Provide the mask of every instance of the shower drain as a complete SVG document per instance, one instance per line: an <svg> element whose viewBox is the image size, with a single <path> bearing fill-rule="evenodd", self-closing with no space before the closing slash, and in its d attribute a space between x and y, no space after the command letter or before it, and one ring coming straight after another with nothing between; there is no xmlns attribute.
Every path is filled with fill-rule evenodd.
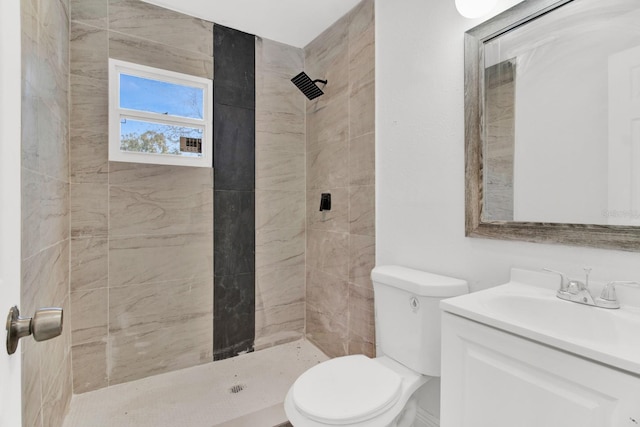
<svg viewBox="0 0 640 427"><path fill-rule="evenodd" d="M240 392L245 389L245 385L233 385L229 390L229 392L235 394Z"/></svg>

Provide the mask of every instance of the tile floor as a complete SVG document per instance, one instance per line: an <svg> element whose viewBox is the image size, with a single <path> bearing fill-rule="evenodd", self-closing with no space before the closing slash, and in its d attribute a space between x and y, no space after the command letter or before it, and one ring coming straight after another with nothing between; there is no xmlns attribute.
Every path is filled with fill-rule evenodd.
<svg viewBox="0 0 640 427"><path fill-rule="evenodd" d="M64 427L263 427L278 426L286 422L282 403L288 389L298 376L307 369L327 359L326 355L307 341L301 340L233 358L168 373L73 396L70 411L65 420Z"/></svg>

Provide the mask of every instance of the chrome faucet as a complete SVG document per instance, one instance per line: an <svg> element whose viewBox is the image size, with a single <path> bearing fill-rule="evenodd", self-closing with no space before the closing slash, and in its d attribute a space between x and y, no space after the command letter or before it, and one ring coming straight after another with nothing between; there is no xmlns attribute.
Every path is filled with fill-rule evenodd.
<svg viewBox="0 0 640 427"><path fill-rule="evenodd" d="M612 309L616 309L620 308L620 304L617 298L615 287L616 285L636 287L640 287L640 282L636 281L612 281L605 285L600 297L595 300L595 304L599 307L607 308Z"/></svg>
<svg viewBox="0 0 640 427"><path fill-rule="evenodd" d="M558 298L569 301L587 305L610 309L614 309L621 308L615 292L615 286L618 285L640 287L640 282L634 281L612 281L605 286L600 297L594 299L588 287L591 268L585 268L586 278L585 282L568 279L565 273L545 268L543 270L560 275L561 279L560 287L556 294Z"/></svg>
<svg viewBox="0 0 640 427"><path fill-rule="evenodd" d="M557 297L561 299L582 304L595 306L594 299L589 290L588 286L589 280L590 268L585 268L586 276L586 282L575 280L567 279L567 276L561 272L545 268L544 270L550 272L561 275L561 283L560 288L557 292Z"/></svg>

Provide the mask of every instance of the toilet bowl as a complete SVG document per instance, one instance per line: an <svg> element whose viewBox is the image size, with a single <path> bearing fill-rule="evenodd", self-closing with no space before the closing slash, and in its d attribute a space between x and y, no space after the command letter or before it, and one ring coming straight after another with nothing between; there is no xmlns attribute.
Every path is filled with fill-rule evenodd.
<svg viewBox="0 0 640 427"><path fill-rule="evenodd" d="M439 303L442 299L469 293L466 281L397 266L379 266L372 271L377 338L379 346L378 357L372 359L364 355L353 355L340 357L318 364L301 375L288 391L284 404L286 415L294 427L319 427L338 426L361 427L410 427L416 418L417 408L416 392L431 378L440 374L440 316Z"/></svg>
<svg viewBox="0 0 640 427"><path fill-rule="evenodd" d="M372 359L363 355L353 355L333 359L315 366L301 375L290 389L285 400L285 411L291 423L297 427L322 427L331 426L368 427L409 427L415 417L416 406L414 392L431 378L415 372L387 357L383 357Z"/></svg>

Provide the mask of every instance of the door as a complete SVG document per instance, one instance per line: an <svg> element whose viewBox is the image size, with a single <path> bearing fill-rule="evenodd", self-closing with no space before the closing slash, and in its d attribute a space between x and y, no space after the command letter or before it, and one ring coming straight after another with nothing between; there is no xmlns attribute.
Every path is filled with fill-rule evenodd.
<svg viewBox="0 0 640 427"><path fill-rule="evenodd" d="M609 203L607 215L609 219L609 224L630 225L640 225L640 165L640 118L640 47L635 47L610 56L609 61L609 165Z"/></svg>
<svg viewBox="0 0 640 427"><path fill-rule="evenodd" d="M0 0L0 95L0 162L0 322L4 326L4 320L11 306L20 304L20 231L21 227L20 204L21 89L20 9L20 0ZM20 346L15 354L8 356L5 346L5 333L3 329L0 352L0 426L21 426L21 367Z"/></svg>

